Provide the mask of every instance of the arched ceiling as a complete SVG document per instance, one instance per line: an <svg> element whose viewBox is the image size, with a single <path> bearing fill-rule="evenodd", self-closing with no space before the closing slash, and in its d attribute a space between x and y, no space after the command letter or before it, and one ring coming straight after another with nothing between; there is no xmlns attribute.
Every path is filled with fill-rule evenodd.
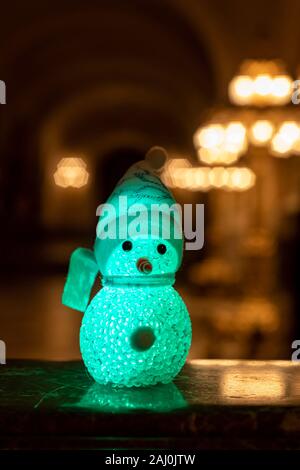
<svg viewBox="0 0 300 470"><path fill-rule="evenodd" d="M52 2L44 2L42 7L31 0L25 4L20 4L16 12L15 8L7 6L6 23L2 31L1 62L2 77L7 83L7 103L5 124L7 128L7 135L13 135L15 123L27 122L26 131L39 140L47 133L47 143L53 138L53 145L72 146L93 148L99 155L102 140L109 134L115 135L139 133L145 138L145 145L153 144L159 139L160 143L184 148L190 144L191 131L197 123L202 109L211 103L214 91L213 77L210 64L199 36L194 34L187 21L178 14L176 3L156 1L147 2L118 0L93 2L63 1L56 9Z"/></svg>

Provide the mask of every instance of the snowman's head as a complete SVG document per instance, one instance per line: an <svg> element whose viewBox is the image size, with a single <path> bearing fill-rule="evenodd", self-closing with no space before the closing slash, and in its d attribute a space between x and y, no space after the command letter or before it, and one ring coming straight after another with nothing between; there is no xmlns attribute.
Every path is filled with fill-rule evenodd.
<svg viewBox="0 0 300 470"><path fill-rule="evenodd" d="M150 284L157 283L173 283L175 274L181 263L183 248L183 238L181 225L181 209L168 189L164 185L158 176L147 170L141 165L135 165L124 175L107 201L98 208L99 220L97 226L97 235L94 250L96 260L104 281L111 279L115 282L138 283Z"/></svg>
<svg viewBox="0 0 300 470"><path fill-rule="evenodd" d="M180 248L182 241L177 239L177 247L173 240L158 238L135 237L122 240L102 240L96 241L94 252L101 273L104 279L110 279L118 282L152 284L157 282L158 284L163 282L170 283L174 283L174 275L180 266L182 250Z"/></svg>

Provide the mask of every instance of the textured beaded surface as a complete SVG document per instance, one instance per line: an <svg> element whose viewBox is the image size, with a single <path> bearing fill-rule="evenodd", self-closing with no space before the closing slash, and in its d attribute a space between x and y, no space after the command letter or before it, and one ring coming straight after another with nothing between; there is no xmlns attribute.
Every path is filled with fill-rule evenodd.
<svg viewBox="0 0 300 470"><path fill-rule="evenodd" d="M191 342L191 323L186 307L179 294L170 286L157 287L139 286L104 286L94 298L88 308L83 318L80 334L80 346L84 362L91 376L100 384L105 384L109 383L118 386L146 386L158 383L168 383L176 376L184 364ZM147 350L136 349L132 343L132 338L137 331L144 328L150 329L154 335L154 342Z"/></svg>

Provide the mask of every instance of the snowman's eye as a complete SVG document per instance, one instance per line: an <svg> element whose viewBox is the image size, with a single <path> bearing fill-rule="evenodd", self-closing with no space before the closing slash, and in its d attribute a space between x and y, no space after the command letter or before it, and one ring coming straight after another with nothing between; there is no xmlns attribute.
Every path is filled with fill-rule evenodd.
<svg viewBox="0 0 300 470"><path fill-rule="evenodd" d="M166 246L164 244L160 244L157 246L157 250L159 254L165 254L167 250Z"/></svg>
<svg viewBox="0 0 300 470"><path fill-rule="evenodd" d="M124 243L123 241L122 247L124 251L130 251L132 248L132 242L130 241L125 241Z"/></svg>

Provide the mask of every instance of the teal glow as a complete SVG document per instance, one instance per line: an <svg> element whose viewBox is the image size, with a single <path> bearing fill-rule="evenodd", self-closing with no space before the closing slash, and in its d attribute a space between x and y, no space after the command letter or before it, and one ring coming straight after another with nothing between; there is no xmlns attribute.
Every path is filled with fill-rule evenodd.
<svg viewBox="0 0 300 470"><path fill-rule="evenodd" d="M73 252L71 256L69 270L62 298L63 304L80 311L84 312L88 305L91 289L95 281L95 279L99 271L94 255L93 251L83 248L78 248Z"/></svg>
<svg viewBox="0 0 300 470"><path fill-rule="evenodd" d="M122 249L122 241L112 248L110 255L106 263L104 280L113 278L116 283L120 277L122 283L140 283L151 284L155 282L155 279L161 279L166 278L168 284L174 283L174 274L177 268L178 262L178 255L175 249L172 245L169 240L154 239L129 239L132 243L132 248L129 252ZM151 262L152 270L150 275L146 275L138 271L136 264L139 258L146 258ZM157 250L158 245L162 243L168 248L164 255L160 255ZM98 251L95 247L96 258L98 258ZM104 241L101 243L105 244L108 242Z"/></svg>
<svg viewBox="0 0 300 470"><path fill-rule="evenodd" d="M85 312L80 332L80 346L83 360L91 376L100 384L131 387L150 386L158 383L167 384L176 376L184 364L191 344L191 324L188 312L182 299L172 286L175 281L175 274L181 264L183 245L182 238L175 237L175 231L170 230L173 235L168 239L143 232L139 235L124 238L102 239L98 233L93 250L79 249L73 253L63 296L63 304ZM107 202L115 206L117 210L114 221L120 227L128 216L118 204L120 196L127 196L129 202L125 212L134 204L139 203L148 209L153 204L165 204L167 208L176 203L172 195L156 175L151 174L142 167L134 166L124 175ZM87 307L91 290L99 271L103 287ZM176 214L172 219L173 228L179 223Z"/></svg>
<svg viewBox="0 0 300 470"><path fill-rule="evenodd" d="M84 362L90 374L98 383L105 384L109 383L121 386L146 386L158 383L169 383L178 373L184 364L191 342L191 324L186 307L178 293L170 286L161 287L135 286L105 286L93 299L84 316L80 333L80 346ZM147 327L151 329L155 337L153 345L148 349L140 351L132 346L131 338L138 329Z"/></svg>
<svg viewBox="0 0 300 470"><path fill-rule="evenodd" d="M187 407L187 403L185 399L174 383L164 384L159 384L154 387L138 388L130 388L122 389L105 385L94 383L76 405L76 407L85 410L98 411L110 413L118 413L129 412L139 410L145 410L159 412L168 412Z"/></svg>

